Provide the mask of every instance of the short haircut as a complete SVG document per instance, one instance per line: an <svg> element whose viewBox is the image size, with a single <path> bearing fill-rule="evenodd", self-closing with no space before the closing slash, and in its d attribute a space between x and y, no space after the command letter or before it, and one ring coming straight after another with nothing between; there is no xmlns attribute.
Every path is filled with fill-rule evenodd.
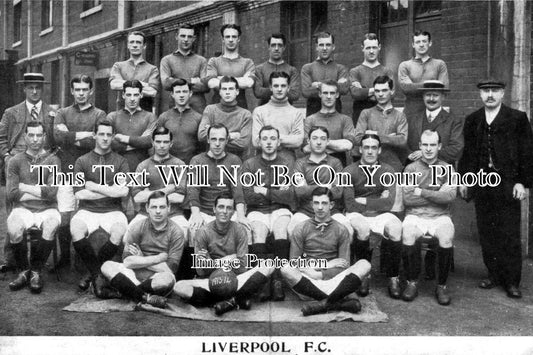
<svg viewBox="0 0 533 355"><path fill-rule="evenodd" d="M263 131L275 130L277 133L278 140L280 136L279 130L271 125L264 125L260 130L258 136L260 138Z"/></svg>
<svg viewBox="0 0 533 355"><path fill-rule="evenodd" d="M233 196L229 191L227 191L220 193L215 199L214 206L215 208L218 204L218 201L221 199L229 199L233 200L233 208L235 208L235 200Z"/></svg>
<svg viewBox="0 0 533 355"><path fill-rule="evenodd" d="M317 187L312 191L312 196L320 196L327 195L330 201L330 202L334 201L333 195L330 189L329 189L325 187L319 187L321 186Z"/></svg>
<svg viewBox="0 0 533 355"><path fill-rule="evenodd" d="M333 45L335 42L334 36L329 32L325 31L321 32L319 32L319 33L315 35L315 43L318 43L318 39L321 38L331 38L332 40Z"/></svg>
<svg viewBox="0 0 533 355"><path fill-rule="evenodd" d="M374 33L368 33L366 34L365 34L361 43L362 43L362 46L364 46L364 41L367 40L377 40L379 46L380 42L379 37Z"/></svg>
<svg viewBox="0 0 533 355"><path fill-rule="evenodd" d="M152 199L165 198L166 204L168 207L169 203L168 197L163 191L157 190L156 190L149 195L147 200L146 203L147 208L150 204L150 202Z"/></svg>
<svg viewBox="0 0 533 355"><path fill-rule="evenodd" d="M224 76L220 79L219 86L219 90L222 86L222 83L231 83L231 82L235 84L235 88L238 90L239 90L239 86L238 82L236 78L232 76Z"/></svg>
<svg viewBox="0 0 533 355"><path fill-rule="evenodd" d="M426 36L428 37L428 41L431 41L431 34L429 32L420 30L416 30L413 35L413 41L415 36Z"/></svg>
<svg viewBox="0 0 533 355"><path fill-rule="evenodd" d="M436 134L438 138L438 143L441 143L441 138L439 133L437 132L439 131L435 131L427 129L423 131L420 137L421 137L424 136L434 136L432 135ZM421 142L421 138L420 138L420 142Z"/></svg>
<svg viewBox="0 0 533 355"><path fill-rule="evenodd" d="M272 38L281 39L284 46L287 43L285 35L281 33L273 33L267 38L267 42L270 46L271 42L271 40Z"/></svg>
<svg viewBox="0 0 533 355"><path fill-rule="evenodd" d="M123 83L123 90L125 93L127 87L128 88L135 88L139 89L139 92L142 93L143 87L142 83L138 80L128 80Z"/></svg>
<svg viewBox="0 0 533 355"><path fill-rule="evenodd" d="M329 138L329 131L326 127L322 126L318 126L316 125L311 127L308 134L308 138L310 138L312 133L315 131L319 130L325 133L326 133L328 140Z"/></svg>
<svg viewBox="0 0 533 355"><path fill-rule="evenodd" d="M381 75L383 76L378 76L374 81L372 86L374 86L377 84L388 84L389 87L392 91L394 87L394 84L393 79L386 75Z"/></svg>
<svg viewBox="0 0 533 355"><path fill-rule="evenodd" d="M167 128L163 126L160 126L155 129L152 134L152 140L155 140L155 136L160 135L169 135L171 142L173 138L173 135L171 131Z"/></svg>
<svg viewBox="0 0 533 355"><path fill-rule="evenodd" d="M222 26L220 30L221 36L224 37L224 31L227 29L233 29L237 30L239 38L240 37L242 32L240 26L235 24L226 24Z"/></svg>
<svg viewBox="0 0 533 355"><path fill-rule="evenodd" d="M146 35L141 31L131 31L130 33L129 31L127 38L130 39L128 38L132 35L137 35L142 37L143 39L143 44L147 43L146 42Z"/></svg>
<svg viewBox="0 0 533 355"><path fill-rule="evenodd" d="M113 124L109 120L105 119L95 122L94 131L95 135L98 131L98 128L101 126L108 126L112 128L112 132L114 135L115 131L115 128Z"/></svg>
<svg viewBox="0 0 533 355"><path fill-rule="evenodd" d="M224 124L220 123L216 123L210 126L209 127L207 133L207 139L209 139L211 130L214 129L224 129L226 133L226 137L230 136L229 135L229 131L227 127Z"/></svg>
<svg viewBox="0 0 533 355"><path fill-rule="evenodd" d="M176 34L178 34L181 29L188 29L193 30L195 35L196 35L196 31L194 27L190 24L188 23L184 23L179 26L176 31Z"/></svg>
<svg viewBox="0 0 533 355"><path fill-rule="evenodd" d="M333 80L328 80L324 82L323 81L319 91L322 92L322 89L323 85L326 85L335 87L337 92L339 91L338 89L338 85L337 81Z"/></svg>
<svg viewBox="0 0 533 355"><path fill-rule="evenodd" d="M42 127L44 134L44 126L42 122L38 121L32 121L28 122L25 128L25 133L28 133L28 128L41 127Z"/></svg>
<svg viewBox="0 0 533 355"><path fill-rule="evenodd" d="M276 71L275 71L271 73L269 77L269 84L272 85L272 83L273 79L278 78L283 78L287 79L287 83L289 86L291 82L289 74L283 71L278 72Z"/></svg>
<svg viewBox="0 0 533 355"><path fill-rule="evenodd" d="M93 83L92 79L89 75L83 74L78 74L80 75L75 75L70 81L70 86L72 90L74 87L74 83L85 83L89 84L89 88L92 89L93 87Z"/></svg>
<svg viewBox="0 0 533 355"><path fill-rule="evenodd" d="M373 139L378 141L378 146L381 147L381 141L378 135L373 133L366 133L362 136L361 141L361 146L363 145L362 142L367 139Z"/></svg>
<svg viewBox="0 0 533 355"><path fill-rule="evenodd" d="M192 90L191 84L189 82L182 78L177 78L171 83L170 87L170 91L173 92L174 88L174 87L179 86L187 85L190 91L191 90Z"/></svg>

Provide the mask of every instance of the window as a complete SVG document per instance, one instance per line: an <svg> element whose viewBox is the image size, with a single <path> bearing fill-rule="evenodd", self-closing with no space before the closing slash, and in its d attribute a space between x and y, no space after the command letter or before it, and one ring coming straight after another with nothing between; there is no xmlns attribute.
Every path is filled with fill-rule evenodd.
<svg viewBox="0 0 533 355"><path fill-rule="evenodd" d="M101 4L101 1L99 0L83 0L83 10L84 12L89 10Z"/></svg>
<svg viewBox="0 0 533 355"><path fill-rule="evenodd" d="M204 56L208 55L209 31L209 22L204 22L206 23L201 23L194 26L196 41L195 40L193 51L198 54Z"/></svg>
<svg viewBox="0 0 533 355"><path fill-rule="evenodd" d="M300 68L305 64L310 62L314 59L315 55L314 35L322 31L327 30L327 1L299 1L297 2L282 2L282 11L284 18L282 31L287 37L287 48L286 53L288 58L288 62L295 67Z"/></svg>
<svg viewBox="0 0 533 355"><path fill-rule="evenodd" d="M42 0L41 3L41 31L45 30L51 27L52 27L53 11L53 1L51 0Z"/></svg>
<svg viewBox="0 0 533 355"><path fill-rule="evenodd" d="M22 32L22 24L21 20L22 12L22 2L19 2L13 6L14 16L14 20L13 27L14 25L13 38L13 42L14 44L22 40L21 34Z"/></svg>
<svg viewBox="0 0 533 355"><path fill-rule="evenodd" d="M51 62L51 97L51 103L54 104L60 104L61 99L60 94L60 62L59 60L55 60Z"/></svg>

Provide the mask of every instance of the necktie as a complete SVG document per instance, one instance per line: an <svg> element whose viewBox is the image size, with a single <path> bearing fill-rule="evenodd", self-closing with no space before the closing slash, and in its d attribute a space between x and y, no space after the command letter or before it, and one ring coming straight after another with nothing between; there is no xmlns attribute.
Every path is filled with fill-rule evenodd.
<svg viewBox="0 0 533 355"><path fill-rule="evenodd" d="M432 113L429 113L428 116L428 121L431 122L432 122L433 118L433 117Z"/></svg>
<svg viewBox="0 0 533 355"><path fill-rule="evenodd" d="M39 116L37 111L37 107L34 105L31 110L31 116L33 121L34 121L38 120Z"/></svg>

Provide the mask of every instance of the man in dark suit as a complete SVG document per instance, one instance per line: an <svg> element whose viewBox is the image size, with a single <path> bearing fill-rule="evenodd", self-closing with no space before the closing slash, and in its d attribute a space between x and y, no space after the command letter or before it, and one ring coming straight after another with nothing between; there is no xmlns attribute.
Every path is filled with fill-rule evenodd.
<svg viewBox="0 0 533 355"><path fill-rule="evenodd" d="M408 117L408 135L409 161L416 161L422 157L422 153L419 147L420 136L425 130L429 130L438 132L441 139L442 148L439 152L439 159L443 160L448 163L453 164L460 158L462 150L464 146L463 129L463 120L451 114L443 108L442 103L445 98L445 93L450 91L443 82L436 80L427 80L419 90L423 92L423 97L425 109L412 116Z"/></svg>
<svg viewBox="0 0 533 355"><path fill-rule="evenodd" d="M50 83L45 80L43 73L24 73L23 79L16 82L24 85L25 100L21 103L5 110L0 123L0 154L3 158L3 168L7 167L7 163L9 159L18 153L26 151L26 143L24 138L25 134L26 124L32 121L38 121L42 123L44 127L45 135L44 147L47 151L54 146L53 136L52 131L55 114L55 110L42 101L43 85ZM4 247L4 252L5 262L0 265L0 272L6 272L14 269L15 265L7 237ZM6 206L9 214L10 210L10 206Z"/></svg>
<svg viewBox="0 0 533 355"><path fill-rule="evenodd" d="M484 107L469 115L466 119L464 128L465 148L459 164L459 171L462 175L468 172L477 173L481 168L485 173L496 172L501 178L500 184L494 187L480 187L479 184L471 188L460 186L460 193L463 198L474 198L483 260L488 270L488 278L481 281L479 287L489 289L499 285L503 286L510 298L521 298L521 292L519 288L522 268L520 230L520 201L526 197L526 188L533 186L533 134L526 113L512 109L502 104L505 85L501 80L487 79L477 84Z"/></svg>

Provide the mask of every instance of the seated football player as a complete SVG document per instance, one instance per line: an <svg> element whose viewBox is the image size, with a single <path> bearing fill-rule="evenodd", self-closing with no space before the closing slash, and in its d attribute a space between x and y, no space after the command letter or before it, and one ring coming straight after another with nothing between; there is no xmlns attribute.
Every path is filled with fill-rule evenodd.
<svg viewBox="0 0 533 355"><path fill-rule="evenodd" d="M312 202L312 193L319 183L330 188L335 203L331 212L332 218L343 225L348 228L349 236L353 236L353 229L344 215L340 212L343 208L342 193L342 188L337 186L336 176L332 172L339 173L343 170L341 161L333 156L327 153L327 147L329 144L329 131L326 127L320 126L314 126L309 129L308 138L310 153L296 161L294 172L300 173L305 177L294 188L297 199L297 211L293 216L288 226L288 232L290 237L297 225L314 216L314 212Z"/></svg>
<svg viewBox="0 0 533 355"><path fill-rule="evenodd" d="M255 267L250 269L246 268L246 255L248 251L248 238L244 227L239 223L230 221L235 209L235 199L230 193L224 192L216 197L213 208L213 212L216 218L198 231L195 247L195 267L200 278L189 280L180 280L175 284L174 289L175 294L196 307L202 307L209 306L214 304L215 314L220 315L236 308L245 309L250 309L251 305L249 298L255 293L267 282L274 269ZM234 296L227 299L222 299L212 292L209 285L209 275L218 269L217 264L234 265L232 270L237 276L238 284Z"/></svg>
<svg viewBox="0 0 533 355"><path fill-rule="evenodd" d="M56 198L57 188L52 186L53 178L52 173L47 169L43 170L44 186L36 186L39 182L39 169L31 169L31 165L55 165L60 170L60 160L55 154L51 154L44 149L44 128L42 122L33 121L26 124L24 139L26 146L26 151L17 154L9 160L7 167L6 190L8 201L13 204L13 208L7 219L7 232L19 273L15 280L9 283L10 290L16 291L28 285L32 293L40 293L43 287L43 282L41 274L42 269L54 246L55 240L55 233L61 222L61 217L58 211ZM31 271L28 264L27 245L23 238L23 233L31 228L39 228L42 232L42 238L34 249L32 246Z"/></svg>
<svg viewBox="0 0 533 355"><path fill-rule="evenodd" d="M287 227L291 219L292 214L290 210L294 199L294 189L290 183L280 186L273 186L276 173L274 169L279 166L286 167L288 175L292 174L292 158L277 154L281 143L278 129L270 125L262 126L259 132L259 145L261 150L260 154L245 161L241 168L241 180L245 178L245 174L251 176L259 171L263 173L262 186L258 186L259 180L252 186L243 186L244 197L248 212L247 217L251 224L253 237L250 248L251 253L256 254L258 258L277 257L281 259L288 259L289 253L289 242L287 236ZM271 298L275 301L281 301L285 298L280 270L276 269L272 277L270 285L266 285L259 297L262 302ZM273 255L268 253L267 246L267 237L271 232L274 238L272 245Z"/></svg>
<svg viewBox="0 0 533 355"><path fill-rule="evenodd" d="M318 300L304 305L302 311L304 316L328 312L334 310L338 310L356 313L362 309L359 300L345 298L350 294L357 291L361 285L361 281L368 277L371 269L370 263L364 259L358 261L353 265L349 266L350 254L350 238L347 230L343 225L331 218L331 210L334 204L333 197L330 190L324 187L316 187L312 194L314 217L298 225L291 237L290 255L291 261L298 258L307 260L310 264L303 267L296 267L286 266L281 269L282 275L295 292L304 299L311 299Z"/></svg>
<svg viewBox="0 0 533 355"><path fill-rule="evenodd" d="M114 129L109 121L101 121L96 123L94 132L95 146L94 150L80 157L76 161L74 169L75 174L83 173L86 183L82 186L74 186L75 195L79 203L79 209L71 220L70 229L74 248L89 272L79 283L78 288L86 290L99 273L101 264L115 256L127 228L127 219L122 210L121 199L128 195L128 189L125 185L126 181L119 181L129 170L127 160L111 150L111 145L114 135ZM101 228L110 235L109 239L96 254L89 241L88 236L99 228ZM114 180L116 174L122 174L117 177L117 184ZM99 289L94 291L99 294Z"/></svg>
<svg viewBox="0 0 533 355"><path fill-rule="evenodd" d="M386 263L385 268L389 282L389 293L391 297L396 299L400 298L399 268L401 257L401 233L402 227L401 222L394 214L390 213L396 194L396 184L387 187L382 184L380 178L385 173L394 173L394 169L389 165L378 160L381 153L381 144L379 136L374 134L364 134L359 149L362 159L349 165L342 171L350 174L352 185L344 188L343 194L346 211L346 217L356 233L352 245L352 256L358 260L364 259L372 263L372 251L369 238L372 232L383 236L382 243L382 252L386 255L382 259ZM369 291L369 277L364 280L359 292L359 296L366 296ZM373 176L373 181L369 181L368 175Z"/></svg>
<svg viewBox="0 0 533 355"><path fill-rule="evenodd" d="M233 216L234 220L244 225L249 235L251 228L245 214L244 201L241 184L234 184L226 174L221 174L221 166L224 166L229 172L233 172L233 166L239 167L242 162L240 158L233 154L225 151L230 137L228 129L222 124L214 124L208 128L207 133L208 151L197 155L192 158L190 162L190 168L191 181L196 183L187 185L187 198L190 204L191 214L189 221L189 245L194 246L195 236L199 228L215 219L215 215L213 212L213 204L216 197L223 192L229 192L235 197L236 209L237 213ZM201 170L202 167L208 171Z"/></svg>
<svg viewBox="0 0 533 355"><path fill-rule="evenodd" d="M110 281L110 285L125 297L139 303L143 303L160 308L166 308L166 296L170 294L175 283L174 275L178 268L185 243L184 233L181 228L169 218L171 203L163 191L154 191L148 196L145 207L148 218L140 219L130 228L124 244L123 262L106 261L101 267L101 271L105 278Z"/></svg>
<svg viewBox="0 0 533 355"><path fill-rule="evenodd" d="M418 180L418 186L409 186L403 187L403 197L406 210L406 216L403 222L402 236L404 268L407 274L407 285L402 294L402 299L406 301L413 301L418 296L417 284L420 268L420 249L416 242L419 238L428 236L437 238L439 243L437 251L438 275L438 281L435 293L438 303L442 305L450 305L451 299L447 290L446 283L451 265L453 253L454 225L451 219L451 204L456 196L456 187L448 183L448 175L443 172L445 167L453 170L451 165L439 159L438 154L441 147L439 134L435 131L425 130L422 134L420 140L420 147L422 154L422 158L408 165L404 171L408 173L420 173ZM437 171L438 175L434 175L429 167L433 165L442 167L442 173ZM435 177L438 181L433 181Z"/></svg>

